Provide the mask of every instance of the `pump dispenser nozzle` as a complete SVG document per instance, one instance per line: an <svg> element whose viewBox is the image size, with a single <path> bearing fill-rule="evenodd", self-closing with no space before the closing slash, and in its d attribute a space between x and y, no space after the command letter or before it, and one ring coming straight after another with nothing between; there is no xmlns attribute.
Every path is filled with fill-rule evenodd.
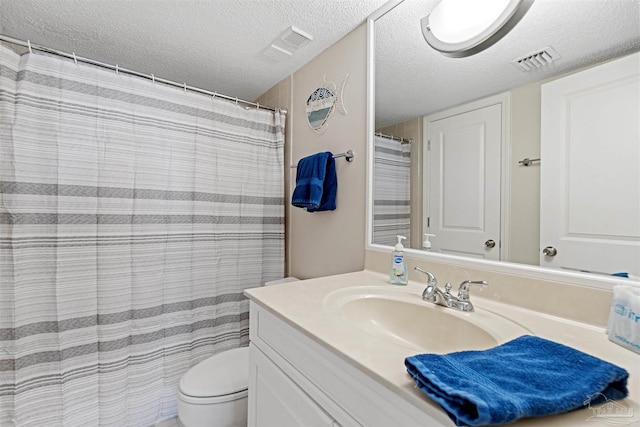
<svg viewBox="0 0 640 427"><path fill-rule="evenodd" d="M424 240L422 245L423 249L431 249L431 241L428 239L431 237L435 237L435 235L434 234L424 233Z"/></svg>

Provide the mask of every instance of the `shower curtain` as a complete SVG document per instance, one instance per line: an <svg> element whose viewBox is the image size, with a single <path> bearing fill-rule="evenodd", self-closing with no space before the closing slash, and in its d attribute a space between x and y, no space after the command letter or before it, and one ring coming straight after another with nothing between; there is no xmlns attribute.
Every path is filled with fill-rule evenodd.
<svg viewBox="0 0 640 427"><path fill-rule="evenodd" d="M0 426L146 426L176 415L176 391L179 378L191 366L214 353L248 344L248 303L242 291L283 276L284 239L283 148L284 114L244 108L232 103L46 54L18 55L0 45Z"/></svg>
<svg viewBox="0 0 640 427"><path fill-rule="evenodd" d="M373 243L377 244L394 246L397 242L396 235L408 237L403 246L409 247L410 243L410 145L384 136L375 135L374 140L373 205Z"/></svg>

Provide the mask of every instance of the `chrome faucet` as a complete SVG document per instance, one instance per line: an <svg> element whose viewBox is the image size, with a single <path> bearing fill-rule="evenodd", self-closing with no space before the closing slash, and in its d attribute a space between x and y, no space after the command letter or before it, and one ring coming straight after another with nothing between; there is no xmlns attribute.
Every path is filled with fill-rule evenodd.
<svg viewBox="0 0 640 427"><path fill-rule="evenodd" d="M428 302L434 303L442 306L455 309L466 312L470 312L475 311L469 297L469 286L474 285L485 286L489 284L485 281L474 281L466 280L460 284L457 296L455 298L450 294L451 286L450 282L445 284L444 292L438 288L435 276L430 272L415 266L415 270L427 275L427 285L422 294L422 299Z"/></svg>
<svg viewBox="0 0 640 427"><path fill-rule="evenodd" d="M430 272L423 269L419 267L415 267L415 270L427 275L427 286L424 290L422 294L422 299L429 302L448 307L449 306L450 292L449 297L445 296L445 293L440 290L437 285L437 280L434 275Z"/></svg>
<svg viewBox="0 0 640 427"><path fill-rule="evenodd" d="M475 281L465 280L459 285L457 297L457 307L459 310L469 312L474 311L474 307L470 300L469 293L469 286L474 285L482 286L483 287L488 285L488 282L484 281L485 280Z"/></svg>

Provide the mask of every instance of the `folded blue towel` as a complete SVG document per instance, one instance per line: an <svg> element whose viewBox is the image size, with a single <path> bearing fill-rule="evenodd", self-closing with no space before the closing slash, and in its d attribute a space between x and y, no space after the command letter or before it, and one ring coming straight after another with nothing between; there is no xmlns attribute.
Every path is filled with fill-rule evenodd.
<svg viewBox="0 0 640 427"><path fill-rule="evenodd" d="M337 181L335 161L331 152L323 152L303 158L298 162L296 177L296 187L292 196L292 205L297 207L304 208L309 212L332 210L336 210Z"/></svg>
<svg viewBox="0 0 640 427"><path fill-rule="evenodd" d="M526 335L496 347L482 351L465 351L442 355L434 354L420 354L405 359L405 366L421 390L444 409L457 426L495 425L509 423L521 418L557 414L578 409L587 405L626 397L628 372L617 366L564 345L533 336ZM597 393L601 394L591 400Z"/></svg>

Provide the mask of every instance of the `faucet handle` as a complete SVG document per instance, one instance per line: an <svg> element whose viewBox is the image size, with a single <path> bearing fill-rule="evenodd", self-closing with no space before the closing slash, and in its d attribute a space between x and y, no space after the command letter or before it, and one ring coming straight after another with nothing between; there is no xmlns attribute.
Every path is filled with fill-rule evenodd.
<svg viewBox="0 0 640 427"><path fill-rule="evenodd" d="M488 282L484 281L485 280L475 281L466 280L460 284L457 297L458 301L469 301L469 286L473 285L484 286L488 285Z"/></svg>
<svg viewBox="0 0 640 427"><path fill-rule="evenodd" d="M437 281L434 275L430 272L423 269L419 267L415 267L414 269L428 276L428 284L432 285L436 285L437 283Z"/></svg>
<svg viewBox="0 0 640 427"><path fill-rule="evenodd" d="M447 282L444 287L445 292L444 293L445 297L450 297L450 293L452 286L449 282Z"/></svg>

